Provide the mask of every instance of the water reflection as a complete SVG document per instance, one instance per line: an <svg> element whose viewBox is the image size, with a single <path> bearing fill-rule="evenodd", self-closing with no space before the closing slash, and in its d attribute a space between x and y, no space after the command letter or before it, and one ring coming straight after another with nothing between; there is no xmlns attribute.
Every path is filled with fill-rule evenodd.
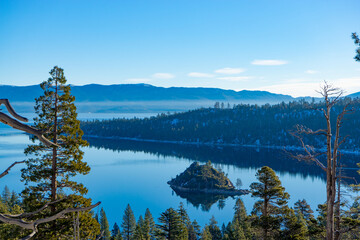
<svg viewBox="0 0 360 240"><path fill-rule="evenodd" d="M193 161L206 162L209 160L213 163L224 164L230 164L239 168L256 169L265 166L269 166L279 173L287 173L293 176L300 174L304 178L309 178L319 177L325 181L326 179L326 173L314 164L312 163L303 162L292 159L281 149L262 148L242 147L233 147L223 146L225 147L165 143L135 141L127 140L100 139L96 138L87 138L91 146L97 148L109 149L115 151L124 151L141 152L155 155L159 157L173 157L185 159ZM359 175L356 171L358 168L356 164L358 161L358 155L348 154L342 158L342 164L346 167L343 171L343 175L349 177L347 180L349 184L355 183L350 178L355 178L358 182L360 179Z"/></svg>
<svg viewBox="0 0 360 240"><path fill-rule="evenodd" d="M211 194L199 193L189 193L178 191L174 189L173 190L173 194L175 194L180 197L186 200L187 203L191 203L195 208L199 209L199 206L202 211L204 211L209 212L211 208L214 204L218 202L217 206L219 210L223 209L225 206L225 201L228 197L233 198L235 197L224 195Z"/></svg>

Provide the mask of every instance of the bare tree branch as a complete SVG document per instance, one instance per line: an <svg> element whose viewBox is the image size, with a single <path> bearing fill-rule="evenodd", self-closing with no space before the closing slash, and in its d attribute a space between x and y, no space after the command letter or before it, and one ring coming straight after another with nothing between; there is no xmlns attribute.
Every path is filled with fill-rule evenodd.
<svg viewBox="0 0 360 240"><path fill-rule="evenodd" d="M47 146L58 146L53 143L44 137L42 132L27 125L20 122L18 121L28 122L28 119L17 114L13 108L12 107L8 99L0 99L0 105L3 104L5 105L8 111L12 116L16 118L16 119L11 118L11 117L4 113L0 112L0 122L1 122L14 128L34 135L42 142Z"/></svg>
<svg viewBox="0 0 360 240"><path fill-rule="evenodd" d="M97 203L88 207L78 208L68 208L61 211L49 217L44 218L36 220L31 222L27 222L21 219L16 219L9 217L3 214L0 214L0 221L6 223L19 226L20 227L25 229L32 230L32 233L23 239L29 239L34 236L37 232L38 230L37 228L39 224L41 224L53 221L60 218L63 218L65 214L74 212L83 211L87 211L92 209L96 207L102 203L100 202Z"/></svg>
<svg viewBox="0 0 360 240"><path fill-rule="evenodd" d="M46 145L49 146L57 146L43 136L41 131L40 131L29 126L20 122L15 119L13 119L7 115L1 112L0 113L0 122L1 122L14 128L34 135L42 142Z"/></svg>
<svg viewBox="0 0 360 240"><path fill-rule="evenodd" d="M326 171L326 167L325 166L318 158L320 156L324 154L325 153L316 153L314 147L309 145L305 144L302 136L303 134L318 135L325 135L326 137L327 133L325 129L320 129L316 131L314 131L301 125L297 125L295 126L296 130L295 131L291 131L290 134L298 140L306 154L307 155L299 154L293 154L289 152L288 153L291 157L300 161L312 161L316 163L322 170Z"/></svg>
<svg viewBox="0 0 360 240"><path fill-rule="evenodd" d="M50 205L57 203L66 199L67 198L61 198L63 199L59 199L55 201L46 203L44 206L35 211L27 213L26 212L24 213L12 215L10 214L3 214L3 216L13 218L24 218L29 217L41 212L42 211Z"/></svg>
<svg viewBox="0 0 360 240"><path fill-rule="evenodd" d="M26 161L17 161L15 162L8 167L4 172L0 174L0 178L1 178L8 174L11 168L18 164L24 163Z"/></svg>
<svg viewBox="0 0 360 240"><path fill-rule="evenodd" d="M11 115L20 121L27 122L28 122L28 119L17 114L11 105L8 99L0 99L0 105L4 104L6 107L6 108Z"/></svg>

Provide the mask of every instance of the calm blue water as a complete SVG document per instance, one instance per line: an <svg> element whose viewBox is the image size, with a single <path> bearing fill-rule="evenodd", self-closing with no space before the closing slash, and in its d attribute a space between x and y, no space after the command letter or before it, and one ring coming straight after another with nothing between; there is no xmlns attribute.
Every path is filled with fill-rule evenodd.
<svg viewBox="0 0 360 240"><path fill-rule="evenodd" d="M283 159L280 151L252 149L203 148L201 147L137 143L122 141L110 141L89 139L92 146L84 149L85 153L84 160L88 162L91 167L90 175L76 177L77 180L83 182L89 189L88 197L92 198L94 202L101 201L111 225L115 222L121 223L123 213L127 204L130 204L137 218L145 213L146 208L149 208L155 218L159 217L160 213L171 207L177 208L180 202L184 203L191 219L195 219L202 225L206 224L213 214L220 224L230 221L233 215L233 207L236 199L228 198L224 201L225 207L218 202L195 206L190 202L178 196L171 189L166 182L186 169L195 159L202 162L210 160L214 163L215 167L220 168L227 174L231 181L235 183L237 178L241 179L244 188L248 188L251 183L256 181L255 174L262 165L267 165L275 169L287 192L291 195L290 206L299 199L305 198L315 211L318 204L325 202L325 182L322 172L315 167L297 163L293 160ZM15 161L24 159L23 149L30 143L27 136L3 125L0 128L0 169L5 169ZM20 170L22 166L16 166L8 175L1 179L0 189L7 185L12 190L19 192L23 189L24 185L20 180ZM249 194L241 197L249 213L255 201Z"/></svg>

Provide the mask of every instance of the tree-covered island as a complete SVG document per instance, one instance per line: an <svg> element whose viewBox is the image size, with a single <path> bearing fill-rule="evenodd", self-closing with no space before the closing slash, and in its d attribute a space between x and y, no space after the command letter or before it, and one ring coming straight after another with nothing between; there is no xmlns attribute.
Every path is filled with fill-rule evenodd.
<svg viewBox="0 0 360 240"><path fill-rule="evenodd" d="M247 194L250 192L247 190L238 190L222 171L216 169L212 166L210 161L205 164L206 165L201 165L197 162L192 163L185 171L172 180L168 181L168 183L174 191L193 193L221 194L224 195L233 196Z"/></svg>

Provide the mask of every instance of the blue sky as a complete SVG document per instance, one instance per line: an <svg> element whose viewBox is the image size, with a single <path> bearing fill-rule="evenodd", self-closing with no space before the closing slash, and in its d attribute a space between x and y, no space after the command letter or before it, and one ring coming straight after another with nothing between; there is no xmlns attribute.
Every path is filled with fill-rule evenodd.
<svg viewBox="0 0 360 240"><path fill-rule="evenodd" d="M240 90L246 89L253 90L257 89L297 96L317 96L316 91L324 79L350 93L360 91L360 63L354 61L355 46L351 38L351 32L360 32L360 0L327 1L230 0L163 0L95 1L89 0L33 1L1 0L0 5L0 84L23 85L37 84L47 79L49 70L55 65L63 67L69 83L79 85L94 83L105 84L146 83L158 86L207 87Z"/></svg>

